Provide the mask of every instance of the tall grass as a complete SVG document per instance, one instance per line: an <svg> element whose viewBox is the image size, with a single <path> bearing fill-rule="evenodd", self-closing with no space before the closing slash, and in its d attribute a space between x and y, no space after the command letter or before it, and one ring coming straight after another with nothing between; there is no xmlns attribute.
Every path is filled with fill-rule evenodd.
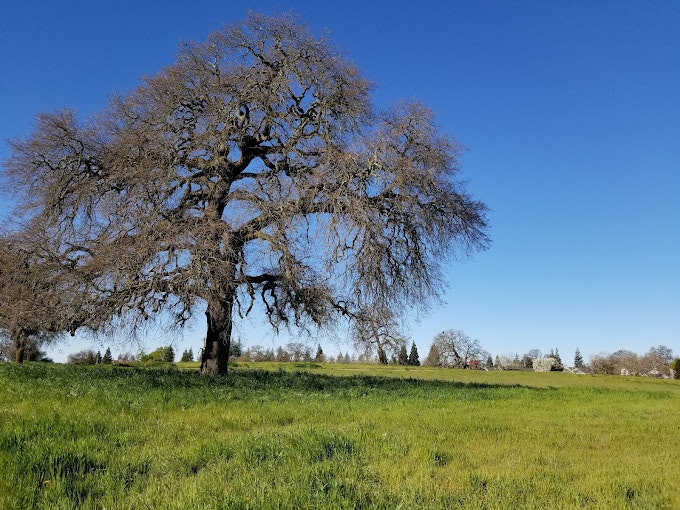
<svg viewBox="0 0 680 510"><path fill-rule="evenodd" d="M671 508L680 506L676 488L680 467L672 456L679 431L680 382L612 377L584 377L567 374L491 373L422 368L324 365L266 365L270 370L255 369L259 364L241 365L224 378L210 378L172 368L146 370L137 368L60 366L47 364L1 365L0 379L0 508L183 508Z"/></svg>

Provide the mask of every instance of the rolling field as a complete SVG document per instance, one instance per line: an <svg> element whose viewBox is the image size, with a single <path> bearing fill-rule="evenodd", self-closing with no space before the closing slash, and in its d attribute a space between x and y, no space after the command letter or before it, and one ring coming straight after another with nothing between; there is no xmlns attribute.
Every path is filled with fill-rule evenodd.
<svg viewBox="0 0 680 510"><path fill-rule="evenodd" d="M417 367L361 365L249 363L233 369L227 378L198 377L189 364L160 370L104 366L84 367L44 364L0 365L0 509L55 509L352 508L418 509L425 508L680 508L680 463L678 456L680 381L551 373L466 371Z"/></svg>

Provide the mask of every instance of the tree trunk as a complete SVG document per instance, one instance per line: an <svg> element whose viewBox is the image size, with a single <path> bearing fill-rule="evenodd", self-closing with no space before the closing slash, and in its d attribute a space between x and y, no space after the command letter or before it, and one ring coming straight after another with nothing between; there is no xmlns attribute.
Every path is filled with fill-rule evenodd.
<svg viewBox="0 0 680 510"><path fill-rule="evenodd" d="M382 343L378 343L378 357L379 363L384 364L388 364L388 361L387 356L381 344Z"/></svg>
<svg viewBox="0 0 680 510"><path fill-rule="evenodd" d="M216 301L209 303L206 311L207 325L207 330L205 342L201 358L201 364L200 373L206 375L226 375L228 372L228 364L230 347L233 323L232 319L233 297L223 301Z"/></svg>
<svg viewBox="0 0 680 510"><path fill-rule="evenodd" d="M13 331L11 335L11 339L13 344L15 356L15 362L19 364L24 362L25 355L27 344L27 337L26 333L22 329L17 331Z"/></svg>

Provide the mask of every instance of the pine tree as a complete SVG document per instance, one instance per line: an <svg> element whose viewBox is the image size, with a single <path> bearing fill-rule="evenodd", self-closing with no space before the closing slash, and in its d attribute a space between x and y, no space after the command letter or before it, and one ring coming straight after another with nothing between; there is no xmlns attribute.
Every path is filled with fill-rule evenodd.
<svg viewBox="0 0 680 510"><path fill-rule="evenodd" d="M95 364L99 364L102 363L102 356L100 351L97 351L95 359Z"/></svg>
<svg viewBox="0 0 680 510"><path fill-rule="evenodd" d="M319 343L317 349L316 354L314 360L316 362L324 362L325 360L325 356L321 347Z"/></svg>
<svg viewBox="0 0 680 510"><path fill-rule="evenodd" d="M555 358L557 365L562 366L562 361L557 348L556 347L553 357Z"/></svg>
<svg viewBox="0 0 680 510"><path fill-rule="evenodd" d="M574 367L578 369L580 369L584 367L583 359L581 355L580 350L577 348L575 352L574 361Z"/></svg>
<svg viewBox="0 0 680 510"><path fill-rule="evenodd" d="M420 366L419 356L415 342L413 342L411 348L408 360L408 364L412 366Z"/></svg>
<svg viewBox="0 0 680 510"><path fill-rule="evenodd" d="M231 341L229 352L229 356L234 358L238 358L242 356L243 352L243 347L242 343L240 339L235 339ZM192 359L193 361L193 354L191 351Z"/></svg>
<svg viewBox="0 0 680 510"><path fill-rule="evenodd" d="M427 366L443 366L443 361L442 354L439 348L436 343L432 343L427 356L424 363Z"/></svg>
<svg viewBox="0 0 680 510"><path fill-rule="evenodd" d="M110 348L107 348L104 355L101 360L102 363L107 365L112 363L113 360Z"/></svg>
<svg viewBox="0 0 680 510"><path fill-rule="evenodd" d="M400 348L398 359L398 364L403 365L407 365L408 363L408 356L405 344L402 344Z"/></svg>

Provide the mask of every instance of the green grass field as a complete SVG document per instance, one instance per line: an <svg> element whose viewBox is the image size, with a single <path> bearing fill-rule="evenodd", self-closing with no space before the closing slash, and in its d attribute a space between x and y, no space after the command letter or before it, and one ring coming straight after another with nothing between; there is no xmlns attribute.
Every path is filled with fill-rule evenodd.
<svg viewBox="0 0 680 510"><path fill-rule="evenodd" d="M249 363L235 368L227 378L205 378L192 373L192 365L155 370L104 366L84 367L44 364L0 365L0 509L138 509L383 508L387 509L460 508L648 508L680 508L680 462L678 456L680 381L551 373L465 371L419 367Z"/></svg>

